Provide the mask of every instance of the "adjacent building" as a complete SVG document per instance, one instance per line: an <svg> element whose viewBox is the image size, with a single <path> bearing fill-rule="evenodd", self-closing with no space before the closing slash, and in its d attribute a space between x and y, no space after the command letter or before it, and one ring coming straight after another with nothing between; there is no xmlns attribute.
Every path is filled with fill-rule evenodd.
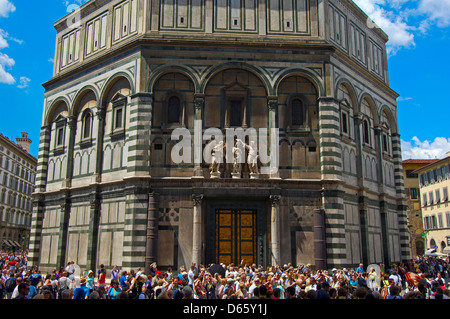
<svg viewBox="0 0 450 319"><path fill-rule="evenodd" d="M396 102L398 94L389 87L386 45L388 38L352 0L233 1L91 0L55 23L56 35L54 76L46 82L29 261L46 270L74 261L84 269L92 269L99 264L129 268L147 266L155 260L160 267L177 268L181 265L240 262L253 263L265 266L273 264L313 264L320 268L406 261L410 258ZM228 161L216 166L196 156L211 153L210 142L230 129L266 130L277 142L258 149L259 163L247 161L238 165ZM250 136L243 136L241 157L254 159ZM274 170L264 171L263 155L267 155L277 164ZM220 158L220 149L214 149L215 159Z"/></svg>
<svg viewBox="0 0 450 319"><path fill-rule="evenodd" d="M449 151L444 159L437 160L432 163L414 171L419 177L420 192L422 216L425 234L425 250L437 248L437 252L446 254L450 253L450 201L449 197L450 179L450 153Z"/></svg>
<svg viewBox="0 0 450 319"><path fill-rule="evenodd" d="M437 161L436 159L409 159L402 162L404 179L404 183L407 207L408 225L410 240L411 255L414 256L423 255L425 251L425 240L423 234L424 231L423 224L419 186L419 175L414 171Z"/></svg>
<svg viewBox="0 0 450 319"><path fill-rule="evenodd" d="M36 173L37 159L28 153L31 142L27 133L21 133L21 137L17 138L14 142L0 133L0 242L2 250L24 250L28 249L30 235L32 215L32 194L34 190L34 185Z"/></svg>

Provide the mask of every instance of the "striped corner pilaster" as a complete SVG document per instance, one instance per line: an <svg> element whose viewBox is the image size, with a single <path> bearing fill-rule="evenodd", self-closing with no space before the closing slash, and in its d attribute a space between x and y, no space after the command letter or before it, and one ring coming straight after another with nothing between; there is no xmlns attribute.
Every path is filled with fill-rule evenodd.
<svg viewBox="0 0 450 319"><path fill-rule="evenodd" d="M39 266L39 262L41 243L42 228L44 216L44 210L45 208L44 203L44 199L40 196L35 196L33 199L33 208L31 229L29 242L30 242L28 250L28 258L29 266L31 267L35 266Z"/></svg>
<svg viewBox="0 0 450 319"><path fill-rule="evenodd" d="M394 165L395 185L397 196L402 197L403 199L404 189L404 181L402 161L401 144L400 134L392 134L392 148Z"/></svg>
<svg viewBox="0 0 450 319"><path fill-rule="evenodd" d="M150 190L140 189L134 186L130 186L126 191L126 201L124 229L123 258L123 262L122 267L125 269L135 269L138 267L144 268L145 264L147 237L148 207Z"/></svg>
<svg viewBox="0 0 450 319"><path fill-rule="evenodd" d="M150 93L138 93L131 96L131 102L128 104L130 116L129 123L127 145L128 143L128 152L127 177L150 177L151 133L153 110L153 95Z"/></svg>
<svg viewBox="0 0 450 319"><path fill-rule="evenodd" d="M35 191L38 192L44 192L46 188L48 167L49 152L50 146L50 133L51 129L50 125L41 127L40 136L38 156L38 161L36 174Z"/></svg>
<svg viewBox="0 0 450 319"><path fill-rule="evenodd" d="M322 180L342 180L342 151L340 133L340 114L338 102L334 98L328 97L319 98L319 116L320 138L320 161L322 173Z"/></svg>
<svg viewBox="0 0 450 319"><path fill-rule="evenodd" d="M324 187L322 191L322 206L324 210L324 214L326 234L326 247L327 265L342 265L345 263L347 255L346 239L345 234L345 222L344 199L344 191L339 183L330 183L324 182Z"/></svg>

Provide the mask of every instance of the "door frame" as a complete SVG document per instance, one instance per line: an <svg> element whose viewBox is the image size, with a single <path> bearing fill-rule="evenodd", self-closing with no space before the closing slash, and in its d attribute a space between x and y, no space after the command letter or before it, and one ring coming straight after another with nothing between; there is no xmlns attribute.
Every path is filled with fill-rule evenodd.
<svg viewBox="0 0 450 319"><path fill-rule="evenodd" d="M266 268L267 264L267 200L261 200L233 199L226 200L222 199L218 200L212 199L206 199L206 217L205 232L206 236L205 255L205 261L207 265L215 263L216 259L216 210L220 209L221 210L255 210L256 212L256 262L257 266L261 265Z"/></svg>

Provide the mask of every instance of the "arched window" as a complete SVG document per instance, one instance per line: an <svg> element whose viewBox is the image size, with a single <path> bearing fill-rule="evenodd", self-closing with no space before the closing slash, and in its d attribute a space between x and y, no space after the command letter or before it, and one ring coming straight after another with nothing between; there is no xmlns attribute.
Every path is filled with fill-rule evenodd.
<svg viewBox="0 0 450 319"><path fill-rule="evenodd" d="M370 145L370 124L368 119L364 119L363 122L363 140L364 144Z"/></svg>
<svg viewBox="0 0 450 319"><path fill-rule="evenodd" d="M391 128L390 124L389 119L385 111L383 111L381 118L381 128L382 148L383 154L388 155L388 156L392 155L392 137Z"/></svg>
<svg viewBox="0 0 450 319"><path fill-rule="evenodd" d="M301 95L295 95L288 98L286 106L286 119L287 129L295 131L297 130L304 131L309 129L308 121L308 105L306 101Z"/></svg>
<svg viewBox="0 0 450 319"><path fill-rule="evenodd" d="M85 140L91 138L92 130L92 115L89 111L84 114L82 122L82 139Z"/></svg>
<svg viewBox="0 0 450 319"><path fill-rule="evenodd" d="M171 96L168 101L168 124L173 124L180 123L181 111L181 101L179 97L177 96Z"/></svg>
<svg viewBox="0 0 450 319"><path fill-rule="evenodd" d="M64 150L65 138L65 134L66 122L67 122L66 118L61 115L59 116L58 116L55 122L55 142L54 149L55 147L55 152L59 152Z"/></svg>

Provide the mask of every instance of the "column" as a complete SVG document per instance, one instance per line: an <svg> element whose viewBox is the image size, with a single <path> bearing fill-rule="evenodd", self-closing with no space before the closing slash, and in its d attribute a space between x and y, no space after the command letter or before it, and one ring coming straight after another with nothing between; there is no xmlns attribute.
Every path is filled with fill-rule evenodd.
<svg viewBox="0 0 450 319"><path fill-rule="evenodd" d="M325 213L323 209L314 209L314 245L315 261L315 265L316 269L327 269L326 248L326 239L325 220L324 215Z"/></svg>
<svg viewBox="0 0 450 319"><path fill-rule="evenodd" d="M203 171L200 163L195 163L195 157L202 158L203 146L202 148L203 142L202 137L203 131L203 122L202 125L197 127L194 123L194 142L193 140L194 146L194 170L193 177L200 178L204 177ZM196 94L194 98L194 103L195 121L202 121L203 119L203 111L205 100L205 96L202 94Z"/></svg>
<svg viewBox="0 0 450 319"><path fill-rule="evenodd" d="M383 258L383 262L386 266L391 264L391 260L389 252L389 248L390 242L389 244L388 223L388 214L386 204L388 204L384 201L383 200L380 204L380 212L381 226L382 238Z"/></svg>
<svg viewBox="0 0 450 319"><path fill-rule="evenodd" d="M192 194L193 204L193 233L192 256L192 261L199 265L201 262L201 258L202 236L202 206L203 194Z"/></svg>
<svg viewBox="0 0 450 319"><path fill-rule="evenodd" d="M93 270L97 268L96 261L97 263L98 241L99 230L100 212L100 200L97 198L93 198L95 199L90 200L90 215L89 232L88 239L87 262L87 269Z"/></svg>
<svg viewBox="0 0 450 319"><path fill-rule="evenodd" d="M97 113L96 113L98 121L97 147L96 162L95 175L95 179L97 183L101 183L102 179L102 175L104 154L104 148L103 150L104 141L105 123L106 107L100 104L97 108Z"/></svg>
<svg viewBox="0 0 450 319"><path fill-rule="evenodd" d="M150 266L152 263L157 261L157 250L158 228L158 203L157 194L151 193L149 196L148 212L147 219L146 247L145 266L145 272L146 274L150 272Z"/></svg>
<svg viewBox="0 0 450 319"><path fill-rule="evenodd" d="M270 195L271 209L271 265L280 265L280 259L281 255L280 250L280 224L279 207L281 196L279 195Z"/></svg>
<svg viewBox="0 0 450 319"><path fill-rule="evenodd" d="M362 143L361 135L362 117L362 113L358 112L360 113L354 115L354 131L355 135L356 153L356 165L358 181L358 186L363 187L364 174L363 170Z"/></svg>
<svg viewBox="0 0 450 319"><path fill-rule="evenodd" d="M375 140L375 144L374 146L377 153L378 164L377 171L377 176L379 187L379 191L384 194L385 182L384 184L383 160L382 141L381 143L382 135L382 130L381 126L377 125L374 129Z"/></svg>
<svg viewBox="0 0 450 319"><path fill-rule="evenodd" d="M76 134L77 119L76 116L71 115L73 116L69 116L68 121L69 135L69 139L67 157L68 155L67 163L66 178L64 182L64 186L70 188L71 186L72 179L73 175L73 164L74 160L73 160L75 140Z"/></svg>
<svg viewBox="0 0 450 319"><path fill-rule="evenodd" d="M272 179L280 179L279 169L279 141L273 136L272 131L273 128L278 128L278 96L270 96L267 98L268 102L268 120L269 138L268 140L269 154L271 158L271 165L276 168L276 171L271 172L270 177ZM273 138L276 145L272 145L271 142ZM274 159L277 163L273 163Z"/></svg>
<svg viewBox="0 0 450 319"><path fill-rule="evenodd" d="M359 198L359 207L360 225L361 247L362 254L361 258L364 265L369 265L369 229L368 222L369 224L368 215L368 208L367 197L362 194Z"/></svg>
<svg viewBox="0 0 450 319"><path fill-rule="evenodd" d="M65 265L66 261L67 245L68 235L68 231L70 215L71 205L67 198L60 205L61 210L60 213L60 226L58 243L57 260L56 265Z"/></svg>

